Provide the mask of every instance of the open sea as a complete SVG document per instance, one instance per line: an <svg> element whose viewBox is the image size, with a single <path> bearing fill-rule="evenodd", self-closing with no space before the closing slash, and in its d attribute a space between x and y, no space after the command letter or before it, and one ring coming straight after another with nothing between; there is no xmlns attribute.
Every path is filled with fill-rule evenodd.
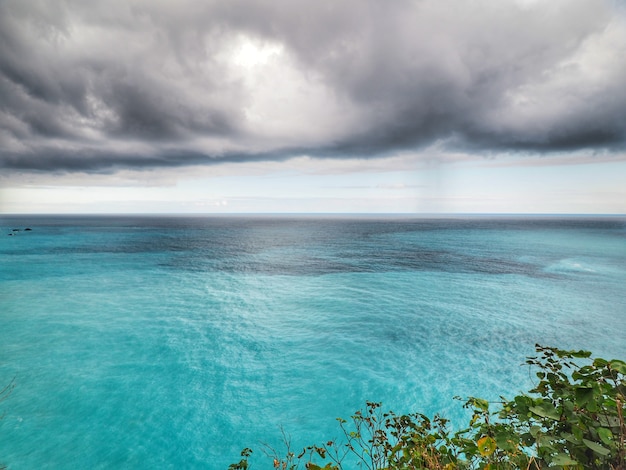
<svg viewBox="0 0 626 470"><path fill-rule="evenodd" d="M273 468L260 441L281 449L281 426L291 438L293 450L339 436L336 417L347 418L367 401L383 401L383 407L398 412L420 411L430 415L439 412L460 425L465 411L453 396L510 397L531 387L533 374L522 364L537 343L569 349L587 349L601 357L626 359L626 217L465 217L451 218L280 216L239 217L83 216L0 216L0 389L14 380L14 390L0 405L0 462L12 469L226 469L244 447L253 447L253 468Z"/></svg>

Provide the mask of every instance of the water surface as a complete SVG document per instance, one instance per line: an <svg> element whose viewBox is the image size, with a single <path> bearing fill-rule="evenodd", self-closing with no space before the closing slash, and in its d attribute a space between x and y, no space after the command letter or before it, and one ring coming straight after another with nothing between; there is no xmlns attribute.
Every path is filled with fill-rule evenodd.
<svg viewBox="0 0 626 470"><path fill-rule="evenodd" d="M528 389L532 375L521 365L536 343L567 348L585 348L605 358L626 358L626 228L626 219L573 217L417 219L404 218L242 217L83 217L1 216L0 221L0 381L7 383L15 376L15 391L0 407L6 415L0 423L0 461L14 470L49 468L226 468L246 445L260 450L259 439L278 446L281 426L290 434L295 448L337 436L336 417L347 417L367 400L381 401L396 411L440 412L460 422L461 408L451 397L475 395L493 399ZM268 462L258 455L256 466L264 469Z"/></svg>

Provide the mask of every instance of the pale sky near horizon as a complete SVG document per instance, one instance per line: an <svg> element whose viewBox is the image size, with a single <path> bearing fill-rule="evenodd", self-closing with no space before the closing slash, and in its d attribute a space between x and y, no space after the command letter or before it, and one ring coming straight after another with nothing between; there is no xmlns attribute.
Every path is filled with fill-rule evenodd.
<svg viewBox="0 0 626 470"><path fill-rule="evenodd" d="M75 1L28 2L9 0L0 3L0 213L321 213L626 213L626 10L623 3L609 0L482 0L418 1L322 0L318 2L262 0L199 1L114 0L100 3Z"/></svg>

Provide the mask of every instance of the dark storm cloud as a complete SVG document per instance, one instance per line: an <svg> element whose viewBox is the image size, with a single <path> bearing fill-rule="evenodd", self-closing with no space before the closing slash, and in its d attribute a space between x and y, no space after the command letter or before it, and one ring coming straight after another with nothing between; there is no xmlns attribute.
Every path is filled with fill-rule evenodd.
<svg viewBox="0 0 626 470"><path fill-rule="evenodd" d="M237 163L267 161L283 161L291 157L295 154L302 154L301 149L278 150L269 152L244 152L240 153L230 152L226 155L210 155L181 147L176 149L164 150L155 150L148 152L121 152L113 153L109 150L99 149L86 149L79 152L62 149L51 149L46 152L44 160L33 158L24 158L24 154L18 153L4 155L3 167L8 169L33 172L82 172L108 174L125 168L157 167L162 168L192 165L213 165L226 162Z"/></svg>
<svg viewBox="0 0 626 470"><path fill-rule="evenodd" d="M626 13L618 4L600 0L539 2L463 1L362 1L278 2L273 0L206 2L188 0L177 2L24 2L15 0L0 2L0 168L28 171L113 171L117 168L209 164L226 161L279 160L303 154L325 158L367 157L423 148L438 142L447 147L474 152L528 151L553 152L584 149L610 151L624 150L626 136ZM283 68L238 69L231 61L245 38L262 47L281 47ZM308 89L321 90L328 101L315 108L306 102ZM287 70L293 72L292 87L306 92L289 96L281 85Z"/></svg>

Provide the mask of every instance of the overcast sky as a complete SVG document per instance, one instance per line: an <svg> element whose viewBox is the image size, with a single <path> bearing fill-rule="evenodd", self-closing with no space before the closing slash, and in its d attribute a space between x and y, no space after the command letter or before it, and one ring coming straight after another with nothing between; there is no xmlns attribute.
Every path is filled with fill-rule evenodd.
<svg viewBox="0 0 626 470"><path fill-rule="evenodd" d="M626 213L626 9L623 2L594 0L436 0L335 0L109 1L103 2L1 0L0 9L0 213L47 212L513 212Z"/></svg>

